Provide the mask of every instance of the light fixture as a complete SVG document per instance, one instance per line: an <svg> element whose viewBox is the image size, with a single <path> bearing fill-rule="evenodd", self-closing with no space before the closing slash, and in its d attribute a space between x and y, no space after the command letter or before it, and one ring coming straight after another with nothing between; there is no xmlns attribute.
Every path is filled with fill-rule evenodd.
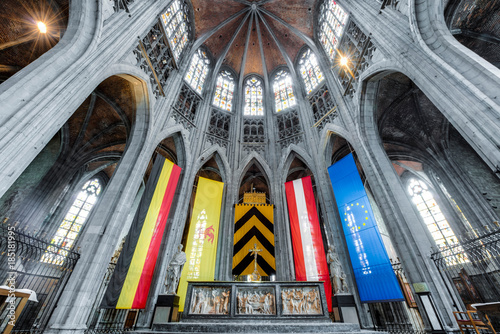
<svg viewBox="0 0 500 334"><path fill-rule="evenodd" d="M46 24L40 21L38 21L37 24L39 31L44 34L47 33L47 28Z"/></svg>

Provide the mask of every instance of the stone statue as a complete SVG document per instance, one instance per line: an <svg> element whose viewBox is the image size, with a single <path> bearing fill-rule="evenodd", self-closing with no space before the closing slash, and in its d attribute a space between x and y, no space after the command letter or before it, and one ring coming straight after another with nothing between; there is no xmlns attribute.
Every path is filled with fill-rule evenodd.
<svg viewBox="0 0 500 334"><path fill-rule="evenodd" d="M333 288L333 293L345 293L349 291L346 280L346 276L344 272L337 253L331 245L328 250L327 257L327 261L329 265Z"/></svg>
<svg viewBox="0 0 500 334"><path fill-rule="evenodd" d="M183 245L179 243L178 247L178 251L174 255L167 268L167 273L165 283L165 289L167 294L175 294L177 289L183 266L186 261L186 254L182 251Z"/></svg>

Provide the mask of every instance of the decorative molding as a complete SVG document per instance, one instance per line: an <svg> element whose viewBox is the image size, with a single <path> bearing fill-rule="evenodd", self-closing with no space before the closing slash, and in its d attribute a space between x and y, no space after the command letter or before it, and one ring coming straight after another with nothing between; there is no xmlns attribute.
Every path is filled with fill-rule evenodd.
<svg viewBox="0 0 500 334"><path fill-rule="evenodd" d="M336 54L334 63L336 64L340 63L339 57L342 55L346 55L350 60L348 65L350 69L346 71L343 66L338 66L336 71L338 79L344 90L344 96L348 95L352 97L356 90L360 74L371 65L373 54L376 48L369 36L365 34L351 18L349 21L343 37L339 46L339 52Z"/></svg>
<svg viewBox="0 0 500 334"><path fill-rule="evenodd" d="M327 123L332 123L338 115L336 108L336 102L331 94L330 94L328 86L325 84L314 93L308 98L310 104L313 112L313 116L315 123L314 125L320 132Z"/></svg>
<svg viewBox="0 0 500 334"><path fill-rule="evenodd" d="M196 127L195 123L196 113L202 99L187 85L183 83L177 99L172 107L174 111L172 115L177 124L181 124L187 129L189 130L194 127Z"/></svg>
<svg viewBox="0 0 500 334"><path fill-rule="evenodd" d="M278 131L278 142L281 148L287 147L291 144L297 144L303 141L303 131L298 114L297 109L293 109L288 111L280 113L276 115L276 119Z"/></svg>

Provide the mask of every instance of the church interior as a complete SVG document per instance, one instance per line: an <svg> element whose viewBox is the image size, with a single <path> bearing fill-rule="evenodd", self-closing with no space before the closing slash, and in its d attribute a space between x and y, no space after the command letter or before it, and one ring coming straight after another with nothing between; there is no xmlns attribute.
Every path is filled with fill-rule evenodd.
<svg viewBox="0 0 500 334"><path fill-rule="evenodd" d="M500 0L1 0L0 9L0 332L5 333L298 333L386 332L391 333L497 333L500 323Z"/></svg>

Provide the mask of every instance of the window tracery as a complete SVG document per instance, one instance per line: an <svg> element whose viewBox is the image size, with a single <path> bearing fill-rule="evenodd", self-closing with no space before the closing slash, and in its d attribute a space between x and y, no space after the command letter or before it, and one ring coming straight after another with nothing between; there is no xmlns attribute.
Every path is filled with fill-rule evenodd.
<svg viewBox="0 0 500 334"><path fill-rule="evenodd" d="M309 49L303 52L299 60L299 71L303 80L307 94L309 94L324 80L324 76L321 70L319 65L315 54Z"/></svg>
<svg viewBox="0 0 500 334"><path fill-rule="evenodd" d="M210 61L207 56L206 52L199 48L193 55L188 71L187 71L184 79L197 93L201 95L203 88L209 69Z"/></svg>
<svg viewBox="0 0 500 334"><path fill-rule="evenodd" d="M274 80L273 87L275 103L275 109L277 113L288 108L296 105L296 102L292 86L292 81L290 73L285 70L281 70L276 73Z"/></svg>
<svg viewBox="0 0 500 334"><path fill-rule="evenodd" d="M51 245L47 248L47 252L42 257L40 261L43 262L61 265L73 246L75 241L98 198L101 192L101 185L98 179L94 179L86 182L77 196L51 241Z"/></svg>
<svg viewBox="0 0 500 334"><path fill-rule="evenodd" d="M231 73L223 70L219 74L217 78L215 94L214 93L213 105L223 110L230 111L232 110L232 101L234 93L234 89L235 85L234 83L234 79Z"/></svg>
<svg viewBox="0 0 500 334"><path fill-rule="evenodd" d="M432 194L425 183L416 179L410 179L408 186L408 191L423 220L439 249L443 250L452 247L461 247L458 239L453 231ZM463 257L454 259L451 257L447 261L449 265L455 264L461 262L467 261L467 258L464 252Z"/></svg>
<svg viewBox="0 0 500 334"><path fill-rule="evenodd" d="M178 65L182 52L189 41L188 18L186 6L179 0L174 0L171 5L167 8L166 12L161 15L161 20L166 33L167 39L175 61Z"/></svg>
<svg viewBox="0 0 500 334"><path fill-rule="evenodd" d="M336 102L333 97L330 93L328 88L326 84L324 84L314 93L309 97L309 102L311 106L315 123L314 125L320 132L327 123L332 123L338 114L336 110Z"/></svg>
<svg viewBox="0 0 500 334"><path fill-rule="evenodd" d="M263 88L262 81L255 76L253 76L246 80L244 91L245 91L245 95L244 116L260 116L264 115L263 98Z"/></svg>
<svg viewBox="0 0 500 334"><path fill-rule="evenodd" d="M326 0L321 7L321 12L319 20L319 39L323 48L333 64L337 48L344 31L344 27L348 18L348 14L339 6L335 0Z"/></svg>

